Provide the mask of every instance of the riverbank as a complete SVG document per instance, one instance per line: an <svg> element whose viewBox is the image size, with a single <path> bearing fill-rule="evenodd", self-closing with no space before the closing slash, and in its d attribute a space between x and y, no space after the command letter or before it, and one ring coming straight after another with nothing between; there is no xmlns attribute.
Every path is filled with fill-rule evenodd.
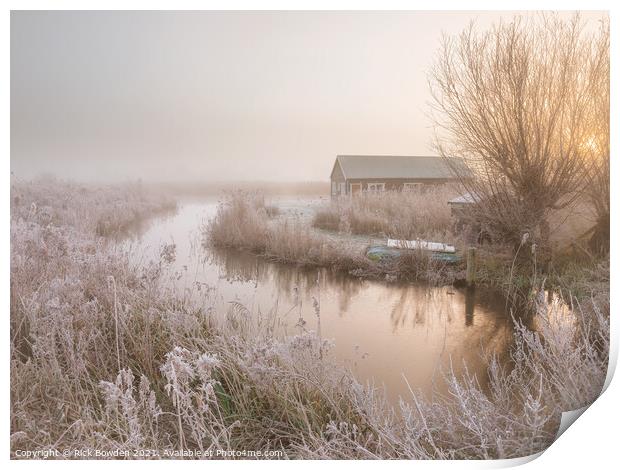
<svg viewBox="0 0 620 470"><path fill-rule="evenodd" d="M448 187L419 193L397 193L378 196L366 195L354 200L313 206L302 216L298 216L296 211L281 212L275 202L267 206L264 198L253 193L241 192L232 193L219 205L217 213L204 229L205 243L246 251L273 261L301 266L322 267L361 278L395 281L423 281L435 285L465 286L466 268L465 249L468 245L464 239L452 230L454 222L451 218L446 201L455 191ZM609 258L587 258L560 245L553 257L537 264L537 253L525 253L517 260L511 247L495 243L486 243L477 247L476 264L476 284L481 287L497 290L518 304L531 309L535 296L546 289L556 289L566 296L577 295L580 299L588 296L591 291L605 291L605 279L601 280L609 270ZM367 253L370 246L383 244L388 237L406 239L422 238L454 245L460 255L456 262L438 259L426 250L401 250L398 257L368 258Z"/></svg>
<svg viewBox="0 0 620 470"><path fill-rule="evenodd" d="M34 192L15 186L20 198L11 209L11 451L86 448L108 452L124 450L134 457L156 457L177 449L200 451L281 451L280 458L506 458L528 455L546 448L553 440L561 411L585 406L597 397L605 378L609 343L608 304L595 297L573 308L573 322L554 303L539 312L540 329L535 333L519 323L515 325L514 367L505 370L492 360L489 365L489 393L484 393L475 377L457 378L450 370L444 371L448 391L428 401L414 393L397 408L390 407L379 390L363 386L331 360L330 344L311 332L283 337L274 336L270 327L276 319L264 317L237 303L219 316L171 288L167 274L173 253L163 250L159 260L140 267L132 263L128 255L96 232L94 221L111 209L113 198L90 206L89 217L82 216L82 202L95 194L119 194L85 187L83 198L74 197L73 189L60 183ZM296 244L282 250L291 259L302 252ZM267 247L288 243L284 237L265 242ZM134 452L152 448L155 454L143 456ZM318 245L306 241L304 246L310 253ZM239 242L245 232L229 233ZM140 210L124 212L147 215Z"/></svg>
<svg viewBox="0 0 620 470"><path fill-rule="evenodd" d="M369 259L366 253L368 247L362 240L340 237L312 229L306 219L295 217L272 217L263 199L249 193L233 193L220 205L216 215L205 228L206 242L219 246L245 250L273 261L294 264L299 266L326 267L336 271L341 271L357 277L379 279L413 281L424 281L439 285L457 282L465 277L463 262L451 264L445 261L435 259L423 250L403 250L399 257L386 257L376 261Z"/></svg>
<svg viewBox="0 0 620 470"><path fill-rule="evenodd" d="M19 181L11 183L11 220L29 220L34 217L41 226L65 226L78 228L83 232L99 236L117 236L132 226L148 218L176 210L177 204L174 198L156 192L140 184L90 185L65 181L50 177L32 181Z"/></svg>

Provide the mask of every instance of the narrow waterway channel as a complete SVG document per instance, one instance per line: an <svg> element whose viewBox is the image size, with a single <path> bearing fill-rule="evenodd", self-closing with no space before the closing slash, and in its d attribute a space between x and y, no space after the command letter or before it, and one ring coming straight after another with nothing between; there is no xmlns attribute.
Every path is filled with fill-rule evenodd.
<svg viewBox="0 0 620 470"><path fill-rule="evenodd" d="M505 312L505 301L496 294L479 289L473 292L449 287L434 287L423 284L393 283L360 279L322 269L308 269L271 262L248 253L210 248L202 244L201 230L206 222L217 211L217 200L183 201L176 213L156 218L133 232L124 242L138 262L145 263L159 259L162 245L174 243L176 255L171 267L177 275L174 282L183 290L209 290L211 302L223 309L228 308L231 302L238 302L254 314L277 316L281 333L291 335L320 328L321 337L333 341L332 358L352 371L361 382L372 382L375 386L385 388L389 398L394 401L409 394L408 387L428 391L434 386L442 388L441 373L451 368L460 374L466 368L483 384L486 380L489 354L496 353L503 358L512 341L512 324L510 315ZM289 211L291 206L312 207L313 200L282 201Z"/></svg>

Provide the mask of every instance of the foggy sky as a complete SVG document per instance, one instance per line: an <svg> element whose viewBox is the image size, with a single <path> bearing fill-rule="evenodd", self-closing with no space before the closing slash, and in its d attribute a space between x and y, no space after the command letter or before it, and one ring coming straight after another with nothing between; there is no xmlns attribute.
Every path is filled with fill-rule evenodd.
<svg viewBox="0 0 620 470"><path fill-rule="evenodd" d="M460 32L473 18L483 28L500 19L500 13L408 12L404 13L292 12L11 12L11 171L20 178L45 173L82 180L108 180L138 178L149 180L327 180L336 154L430 154L431 128L426 112L429 95L426 74L433 61L443 31L451 35Z"/></svg>

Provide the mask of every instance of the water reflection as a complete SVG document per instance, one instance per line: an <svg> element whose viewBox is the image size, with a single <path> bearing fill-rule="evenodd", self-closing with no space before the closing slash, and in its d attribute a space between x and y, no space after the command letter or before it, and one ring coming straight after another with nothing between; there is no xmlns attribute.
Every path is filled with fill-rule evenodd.
<svg viewBox="0 0 620 470"><path fill-rule="evenodd" d="M177 283L182 290L201 285L201 301L215 311L226 311L233 301L244 306L261 321L268 317L277 317L273 326L286 334L295 334L302 330L319 330L323 338L335 340L334 358L345 366L351 368L360 381L370 381L379 386L384 386L392 399L409 394L405 378L413 388L428 390L436 380L440 371L452 368L458 373L464 370L465 363L470 373L475 373L481 383L485 383L488 354L498 353L504 356L512 341L512 323L509 315L504 312L505 302L501 297L485 291L370 281L335 273L326 269L307 269L269 262L251 254L232 250L202 248L200 228L206 219L214 214L216 202L184 203L175 216L158 220L130 242L143 259L158 256L161 243L175 243L177 256L172 268L179 273ZM315 310L314 303L320 304L319 316Z"/></svg>

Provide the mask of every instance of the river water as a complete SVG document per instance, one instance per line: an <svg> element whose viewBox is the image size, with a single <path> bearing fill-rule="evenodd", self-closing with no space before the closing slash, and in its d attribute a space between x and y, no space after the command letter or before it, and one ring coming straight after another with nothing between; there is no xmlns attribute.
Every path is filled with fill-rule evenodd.
<svg viewBox="0 0 620 470"><path fill-rule="evenodd" d="M183 201L175 214L159 217L140 227L125 242L138 262L159 261L162 244L176 244L176 256L171 268L178 273L176 281L180 289L203 289L212 292L218 304L225 306L237 301L255 314L270 312L277 317L283 334L298 334L305 330L320 330L321 337L335 342L331 353L334 360L350 370L363 383L369 382L385 390L390 400L395 401L401 396L407 398L410 389L428 391L434 386L443 389L441 374L451 368L461 374L465 366L483 385L486 380L489 355L495 352L502 359L513 341L511 316L505 312L505 301L498 295L480 290L472 292L451 287L432 287L424 284L398 283L358 279L345 274L335 274L323 269L307 269L270 262L248 253L204 247L201 229L217 209L217 200ZM276 202L286 211L294 211L304 217L310 215L318 200L289 198Z"/></svg>

